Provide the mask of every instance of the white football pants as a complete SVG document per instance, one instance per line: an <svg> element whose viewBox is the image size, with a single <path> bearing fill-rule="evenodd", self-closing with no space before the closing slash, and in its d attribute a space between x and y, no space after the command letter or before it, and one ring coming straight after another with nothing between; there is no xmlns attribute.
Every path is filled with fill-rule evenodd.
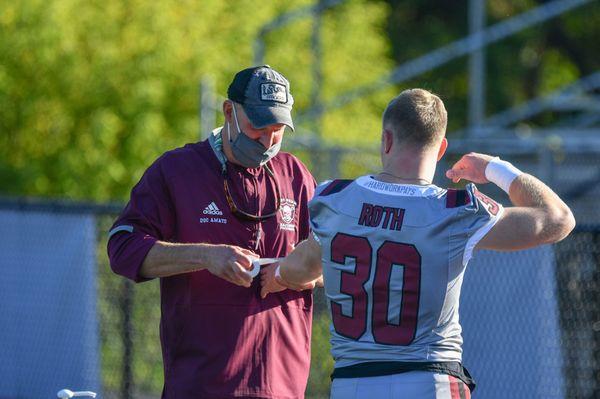
<svg viewBox="0 0 600 399"><path fill-rule="evenodd" d="M414 371L384 376L353 378L337 378L333 380L331 388L331 399L361 399L365 398L384 399L470 399L470 389L459 379L445 374L423 371Z"/></svg>

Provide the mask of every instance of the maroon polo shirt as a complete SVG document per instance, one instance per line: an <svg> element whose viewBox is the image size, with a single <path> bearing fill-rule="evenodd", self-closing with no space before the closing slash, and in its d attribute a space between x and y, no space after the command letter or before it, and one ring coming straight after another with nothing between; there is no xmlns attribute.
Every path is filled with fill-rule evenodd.
<svg viewBox="0 0 600 399"><path fill-rule="evenodd" d="M255 278L250 288L236 286L204 270L161 279L161 324L160 328L165 380L163 398L231 398L236 397L303 398L309 371L312 306L312 293L286 290L261 300L259 278ZM262 257L284 257L296 243L308 237L309 230L307 204L313 195L315 184L314 179L303 164L291 154L281 152L270 161L275 179L262 168L248 169L228 163L229 186L236 204L245 211L260 214L272 212L275 207L275 183L279 186L281 210L273 217L260 223L240 220L231 213L224 193L221 165L207 140L167 152L152 164L132 191L129 202L113 226L113 233L107 245L112 271L138 282L145 281L138 273L144 258L156 240L184 243L230 244L253 250Z"/></svg>

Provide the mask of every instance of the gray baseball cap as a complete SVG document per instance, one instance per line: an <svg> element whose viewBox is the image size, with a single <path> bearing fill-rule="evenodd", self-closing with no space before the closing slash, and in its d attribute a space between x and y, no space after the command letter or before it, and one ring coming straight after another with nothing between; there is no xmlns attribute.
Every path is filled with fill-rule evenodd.
<svg viewBox="0 0 600 399"><path fill-rule="evenodd" d="M229 99L237 103L241 104L246 114L255 128L262 128L274 124L284 124L294 130L291 112L294 100L290 91L290 85L287 79L268 65L264 65L256 67L248 68L237 73L229 87L227 93Z"/></svg>

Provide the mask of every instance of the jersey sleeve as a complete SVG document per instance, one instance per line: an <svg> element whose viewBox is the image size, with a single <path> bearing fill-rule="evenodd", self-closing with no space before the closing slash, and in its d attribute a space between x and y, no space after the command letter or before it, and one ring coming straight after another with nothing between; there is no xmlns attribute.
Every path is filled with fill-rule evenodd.
<svg viewBox="0 0 600 399"><path fill-rule="evenodd" d="M302 192L300 196L299 211L299 233L298 237L299 241L306 240L311 232L309 218L308 203L313 198L315 190L316 182L313 176L303 164L299 160L298 163L302 166L301 171L303 185L302 186Z"/></svg>
<svg viewBox="0 0 600 399"><path fill-rule="evenodd" d="M160 157L144 174L139 182L132 190L130 200L114 224L109 232L109 239L107 247L111 267L114 272L137 282L150 280L139 275L139 271L147 254L157 240L168 240L172 238L175 221L173 206L161 167Z"/></svg>
<svg viewBox="0 0 600 399"><path fill-rule="evenodd" d="M455 226L453 237L459 241L462 248L462 260L463 266L467 264L473 255L473 251L478 242L488 233L502 216L504 209L502 205L479 191L475 185L471 183L466 186L467 204L457 210L457 222Z"/></svg>
<svg viewBox="0 0 600 399"><path fill-rule="evenodd" d="M351 184L354 180L342 179L328 180L321 183L316 188L314 197L309 203L310 226L315 240L319 243L324 235L331 232L330 220L327 219L331 214L336 212L333 209L336 201L333 195L338 193L343 190Z"/></svg>
<svg viewBox="0 0 600 399"><path fill-rule="evenodd" d="M309 211L309 220L311 231L313 237L317 243L321 243L320 235L324 234L323 233L322 224L319 220L323 218L325 205L322 200L322 194L327 187L332 183L332 180L327 180L317 185L314 196L310 202L308 207Z"/></svg>

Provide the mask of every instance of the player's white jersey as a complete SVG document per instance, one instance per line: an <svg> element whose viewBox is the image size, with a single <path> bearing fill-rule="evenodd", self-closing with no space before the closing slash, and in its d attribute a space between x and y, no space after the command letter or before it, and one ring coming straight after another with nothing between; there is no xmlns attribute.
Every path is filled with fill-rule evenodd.
<svg viewBox="0 0 600 399"><path fill-rule="evenodd" d="M354 181L338 180L321 184L309 205L311 226L322 248L323 273L328 304L332 319L331 332L332 354L338 368L365 362L387 361L418 362L461 361L462 341L458 312L459 297L464 272L475 245L494 225L503 211L502 206L480 193L472 183L464 190L448 190L433 186L401 185L377 181L370 176L363 176Z"/></svg>

